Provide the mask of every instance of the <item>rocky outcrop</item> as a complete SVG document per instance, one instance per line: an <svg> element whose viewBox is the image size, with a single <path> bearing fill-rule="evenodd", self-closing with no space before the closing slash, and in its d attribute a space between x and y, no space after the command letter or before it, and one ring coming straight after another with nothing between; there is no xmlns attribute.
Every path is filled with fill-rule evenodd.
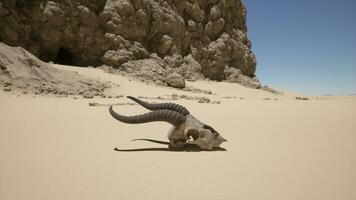
<svg viewBox="0 0 356 200"><path fill-rule="evenodd" d="M21 47L11 47L0 42L0 85L3 91L20 91L26 94L50 94L59 96L78 95L88 98L92 98L95 96L102 96L106 89L110 87L109 83L103 83L96 80L84 77L74 72L61 70L54 67L50 64L43 62Z"/></svg>
<svg viewBox="0 0 356 200"><path fill-rule="evenodd" d="M261 89L261 84L257 78L258 77L252 77L254 78L248 77L242 74L241 70L234 68L228 67L224 69L224 74L226 77L226 81L233 83L238 83L246 87L257 89Z"/></svg>
<svg viewBox="0 0 356 200"><path fill-rule="evenodd" d="M144 66L146 61L152 66L157 60L152 61L152 54L157 55L163 62L158 65L162 68L155 71L175 71L187 79L195 80L203 76L213 80L227 80L225 69L232 68L240 70L242 75L252 78L255 76L256 60L255 56L251 51L251 41L247 38L246 17L246 9L240 0L211 0L207 1L195 0L87 0L34 0L30 1L22 0L5 0L0 3L0 41L10 45L23 47L44 61L53 61L58 63L85 66L97 66L105 64L120 70L134 68L138 74L146 73Z"/></svg>

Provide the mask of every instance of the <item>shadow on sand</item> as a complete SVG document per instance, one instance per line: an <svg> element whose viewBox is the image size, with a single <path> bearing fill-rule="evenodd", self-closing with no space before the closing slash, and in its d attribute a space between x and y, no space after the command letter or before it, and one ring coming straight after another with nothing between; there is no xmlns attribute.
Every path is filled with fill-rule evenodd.
<svg viewBox="0 0 356 200"><path fill-rule="evenodd" d="M148 151L158 151L177 152L200 152L207 151L205 152L212 151L228 151L224 148L218 147L216 147L211 150L204 150L200 148L195 145L191 145L187 144L184 148L145 148L127 149L122 149L114 148L115 151L126 152ZM155 143L160 144L168 145L170 144L169 142L156 140L150 139L135 139L131 141L146 141Z"/></svg>

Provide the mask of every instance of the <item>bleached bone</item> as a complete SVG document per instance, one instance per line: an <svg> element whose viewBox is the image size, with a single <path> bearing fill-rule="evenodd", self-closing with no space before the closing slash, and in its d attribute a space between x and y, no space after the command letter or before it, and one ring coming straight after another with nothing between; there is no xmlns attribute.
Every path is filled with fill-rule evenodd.
<svg viewBox="0 0 356 200"><path fill-rule="evenodd" d="M112 106L110 106L109 111L112 116L116 119L122 122L126 123L135 124L152 122L157 121L164 121L169 123L173 125L171 129L168 134L168 138L170 142L169 148L184 148L188 144L192 144L196 145L202 149L211 150L215 147L219 147L221 143L227 141L215 130L211 127L205 124L198 120L184 107L180 105L173 103L164 103L152 104L141 100L131 96L126 97L136 102L147 109L152 111L141 115L131 116L124 116L117 113L113 110Z"/></svg>

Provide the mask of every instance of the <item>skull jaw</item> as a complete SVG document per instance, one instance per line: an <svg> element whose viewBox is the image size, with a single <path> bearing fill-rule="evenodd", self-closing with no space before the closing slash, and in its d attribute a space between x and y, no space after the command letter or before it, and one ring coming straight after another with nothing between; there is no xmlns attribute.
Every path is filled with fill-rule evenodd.
<svg viewBox="0 0 356 200"><path fill-rule="evenodd" d="M211 150L215 147L219 147L223 141L219 142L219 141L212 140L214 141L207 141L207 140L203 138L199 138L193 141L189 141L188 144L193 144L197 146L202 149L207 150Z"/></svg>

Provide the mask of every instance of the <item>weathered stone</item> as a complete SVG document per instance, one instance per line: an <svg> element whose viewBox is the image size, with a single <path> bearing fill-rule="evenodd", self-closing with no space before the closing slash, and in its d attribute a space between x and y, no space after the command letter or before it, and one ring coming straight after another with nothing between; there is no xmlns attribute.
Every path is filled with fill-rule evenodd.
<svg viewBox="0 0 356 200"><path fill-rule="evenodd" d="M166 56L164 57L163 60L168 66L172 68L176 68L180 67L183 62L183 59L181 55L177 54L172 54L174 55Z"/></svg>
<svg viewBox="0 0 356 200"><path fill-rule="evenodd" d="M89 87L97 87L101 84L95 80L79 75L74 72L58 69L47 63L44 63L24 49L20 47L11 47L0 42L0 63L6 66L10 74L2 74L0 77L0 82L3 82L5 92L6 90L17 90L24 93L47 94L58 94L65 96L70 93L77 94L81 91L84 91L90 89Z"/></svg>
<svg viewBox="0 0 356 200"><path fill-rule="evenodd" d="M107 51L103 57L102 60L103 63L109 65L116 67L120 67L123 63L125 63L130 60L133 60L133 56L134 57L132 53L126 50L123 49L115 51L113 50L111 50Z"/></svg>
<svg viewBox="0 0 356 200"><path fill-rule="evenodd" d="M184 61L181 66L177 69L177 72L180 74L187 80L194 81L203 78L203 77L201 73L201 65L195 60L191 54L187 55L189 56L184 57Z"/></svg>
<svg viewBox="0 0 356 200"><path fill-rule="evenodd" d="M8 87L6 87L2 89L4 90L2 91L11 91L12 89Z"/></svg>
<svg viewBox="0 0 356 200"><path fill-rule="evenodd" d="M160 45L158 49L158 53L161 55L166 55L171 49L173 45L173 38L167 35L164 35L161 40L160 43Z"/></svg>
<svg viewBox="0 0 356 200"><path fill-rule="evenodd" d="M207 35L213 38L221 32L222 32L224 27L225 23L224 19L221 18L215 22L209 21L205 26L205 31Z"/></svg>
<svg viewBox="0 0 356 200"><path fill-rule="evenodd" d="M204 61L206 58L206 63L207 63L202 69L203 74L207 77L214 80L220 80L224 79L224 70L229 58L228 55L230 49L229 48L229 43L230 37L228 34L224 33L224 34L220 36L220 38L215 41L210 43L208 47L207 56L204 56Z"/></svg>
<svg viewBox="0 0 356 200"><path fill-rule="evenodd" d="M214 5L210 10L209 19L213 21L215 21L221 17L221 12L218 6L219 5Z"/></svg>
<svg viewBox="0 0 356 200"><path fill-rule="evenodd" d="M149 58L151 59L146 59L130 61L126 63L123 64L120 68L124 71L140 79L141 80L150 80L150 81L163 84L163 80L165 79L165 75L166 75L164 68L162 67L163 61L157 58L158 59Z"/></svg>
<svg viewBox="0 0 356 200"><path fill-rule="evenodd" d="M207 1L197 0L168 1L116 0L88 0L44 1L40 0L22 1L2 1L0 8L0 41L11 45L23 47L44 61L51 61L55 63L95 67L104 64L117 68L128 62L146 59L155 59L156 64L160 61L149 55L156 53L162 61L162 67L166 73L174 68L186 78L197 79L202 73L205 77L215 80L224 80L224 71L225 67L240 69L243 75L254 78L256 66L256 57L251 51L251 41L247 38L246 17L246 8L240 1L212 0ZM183 62L183 58L190 54L200 66L200 70L192 70ZM0 65L2 74L6 73L4 65ZM145 69L135 68L141 72ZM135 70L134 74L141 74Z"/></svg>
<svg viewBox="0 0 356 200"><path fill-rule="evenodd" d="M209 103L210 101L210 99L206 97L200 97L198 101L198 103Z"/></svg>
<svg viewBox="0 0 356 200"><path fill-rule="evenodd" d="M195 21L199 22L203 22L204 18L205 18L205 14L203 10L202 10L197 2L193 3L195 4L187 3L186 8L186 13Z"/></svg>
<svg viewBox="0 0 356 200"><path fill-rule="evenodd" d="M253 77L253 78L246 76L242 74L241 70L234 68L225 68L224 72L226 80L229 82L234 83L238 83L243 86L256 89L260 89L261 88L261 84L257 78L258 77Z"/></svg>
<svg viewBox="0 0 356 200"><path fill-rule="evenodd" d="M94 98L94 95L93 94L89 92L85 92L82 96L85 98Z"/></svg>
<svg viewBox="0 0 356 200"><path fill-rule="evenodd" d="M135 58L139 60L140 59L148 58L150 55L148 51L143 47L141 43L137 42L133 42L135 43L129 47L131 48L129 50L131 51Z"/></svg>
<svg viewBox="0 0 356 200"><path fill-rule="evenodd" d="M305 97L295 97L296 100L309 100L309 98Z"/></svg>
<svg viewBox="0 0 356 200"><path fill-rule="evenodd" d="M4 87L12 86L12 83L10 82L5 82L3 83Z"/></svg>
<svg viewBox="0 0 356 200"><path fill-rule="evenodd" d="M283 94L283 93L274 89L269 87L266 85L265 85L261 87L262 90L267 91L274 94L280 94L278 95L282 94Z"/></svg>
<svg viewBox="0 0 356 200"><path fill-rule="evenodd" d="M172 87L179 88L184 88L185 86L185 82L184 78L180 75L176 73L173 73L168 75L165 81L167 85Z"/></svg>

